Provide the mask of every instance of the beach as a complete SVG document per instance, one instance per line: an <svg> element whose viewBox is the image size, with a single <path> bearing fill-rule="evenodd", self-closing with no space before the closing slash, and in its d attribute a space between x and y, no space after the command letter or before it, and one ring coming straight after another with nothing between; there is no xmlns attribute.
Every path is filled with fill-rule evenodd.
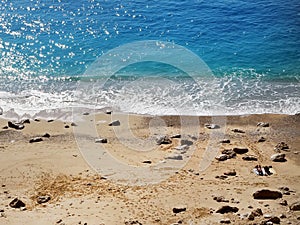
<svg viewBox="0 0 300 225"><path fill-rule="evenodd" d="M179 1L175 0L161 1L79 1L1 0L0 6L0 224L112 225L236 224L300 224L300 57L299 0L255 1Z"/></svg>
<svg viewBox="0 0 300 225"><path fill-rule="evenodd" d="M0 119L0 174L1 224L177 224L266 224L271 221L275 224L298 224L300 217L299 207L300 193L300 119L300 115L267 114L219 117L150 116L131 114L107 114L103 112L95 115L86 113L82 116L83 120L72 123L56 120L35 120L23 121L24 129L15 129L8 126L8 119ZM97 156L97 151L89 153L88 148L94 145L103 147L98 151L107 151L116 161L107 167L115 169L119 161L133 169L139 168L150 168L158 164L180 165L159 180L153 172L153 183L146 179L148 175L144 174L145 179L142 183L129 176L122 179L109 173L101 174L99 170L108 165L100 165L97 172L90 158ZM269 166L271 174L263 176L257 175L253 170L256 165ZM218 139L217 149L207 149L215 131L223 134ZM99 134L97 138L84 132L84 126L90 123ZM128 145L143 139L152 144L153 149L145 151L146 145ZM271 156L275 154L284 154L283 158L272 161ZM204 157L208 157L205 170L200 168ZM23 203L12 204L15 197ZM117 120L120 124L108 124ZM206 155L208 150L213 151L211 155ZM213 124L220 120L223 124ZM164 141L158 141L163 135Z"/></svg>

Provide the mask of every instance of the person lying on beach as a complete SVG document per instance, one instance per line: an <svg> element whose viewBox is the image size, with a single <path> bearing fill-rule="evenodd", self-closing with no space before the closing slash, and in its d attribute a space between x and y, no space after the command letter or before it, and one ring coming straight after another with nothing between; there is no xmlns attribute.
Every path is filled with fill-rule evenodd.
<svg viewBox="0 0 300 225"><path fill-rule="evenodd" d="M272 166L267 166L261 167L261 165L256 165L253 170L254 172L255 173L260 176L267 176L272 175L272 171L271 173L270 168L272 168Z"/></svg>
<svg viewBox="0 0 300 225"><path fill-rule="evenodd" d="M260 165L256 165L254 169L252 170L258 175L263 176L264 175L262 169Z"/></svg>

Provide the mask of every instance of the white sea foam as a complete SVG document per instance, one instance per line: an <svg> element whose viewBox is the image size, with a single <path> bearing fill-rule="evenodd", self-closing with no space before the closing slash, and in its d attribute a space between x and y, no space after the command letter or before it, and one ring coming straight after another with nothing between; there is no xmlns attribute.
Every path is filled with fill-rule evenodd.
<svg viewBox="0 0 300 225"><path fill-rule="evenodd" d="M63 114L70 116L72 112L72 107L81 107L89 109L99 109L107 107L111 107L116 111L132 113L156 115L231 115L252 114L271 113L294 114L300 112L300 83L294 82L273 82L256 79L252 79L232 77L218 78L210 82L199 82L196 84L188 80L172 80L158 77L156 78L144 78L132 80L117 80L109 81L103 86L94 81L86 83L85 89L76 89L75 82L58 81L47 90L35 88L29 85L33 89L26 89L16 93L8 91L0 91L0 105L4 111L4 116L10 118L19 118L25 115L33 118L37 117L54 118L64 118Z"/></svg>

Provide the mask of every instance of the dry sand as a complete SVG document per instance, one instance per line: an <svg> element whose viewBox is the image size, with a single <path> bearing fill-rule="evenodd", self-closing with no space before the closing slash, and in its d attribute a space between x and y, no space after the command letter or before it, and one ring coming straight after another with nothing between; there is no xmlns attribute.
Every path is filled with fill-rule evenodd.
<svg viewBox="0 0 300 225"><path fill-rule="evenodd" d="M157 224L220 224L222 220L229 219L232 224L260 224L268 215L287 218L280 218L281 224L300 224L300 211L290 210L291 204L300 200L300 115L258 115L226 117L226 124L222 124L220 129L211 130L204 127L204 123L211 123L211 117L181 117L173 116L157 117L115 114L109 115L101 113L95 116L91 115L84 116L84 120L76 122L78 127L59 121L48 122L43 120L38 122L32 120L21 130L1 128L7 125L7 120L0 119L0 224ZM282 198L274 200L258 200L253 198L253 192L262 189L279 190L280 187L288 187L290 191L284 191ZM217 161L214 157L225 149L231 149L238 146L248 148L249 152L224 161ZM192 146L183 155L183 160L166 159L180 143L181 139L193 142ZM278 142L286 142L290 149L281 152L286 154L287 162L272 162L269 157L275 153L274 148ZM259 176L251 172L256 164L272 166L276 173L270 176ZM164 134L172 135L178 133L183 134L180 139L172 139L172 143L159 145L155 144L155 137ZM217 145L216 151L207 152L207 147L211 144L216 130L218 134L216 138L230 138L230 143ZM222 214L215 212L223 205L237 207L239 211ZM9 204L16 197L26 204L26 208L12 208ZM249 220L246 215L259 207L264 215ZM122 169L122 165L135 171L143 169L140 175L145 177L137 179L127 171ZM29 143L30 138L49 133L50 137L36 143ZM100 161L101 155L109 154L117 163ZM37 204L37 196L47 196L51 198L47 203ZM241 158L247 154L256 156L259 161L246 161ZM236 176L222 177L223 173L235 169ZM103 171L99 162L112 170L111 174L105 170L99 174L94 170ZM97 137L107 138L108 143L94 143ZM161 171L167 171L167 176L162 178L160 182L156 181ZM120 126L107 126L114 119L120 120ZM258 122L270 122L270 127L257 127ZM230 202L217 202L214 197L222 196ZM174 213L173 208L185 208L184 212ZM202 172L203 162L207 162L208 168ZM237 128L246 133L236 133L231 130ZM146 172L160 164L152 174ZM163 165L175 165L168 171ZM212 119L224 123L223 117ZM256 142L262 137L266 138L266 142ZM90 167L89 164L97 164L98 168ZM284 199L288 205L280 205ZM142 162L146 160L151 161L151 164Z"/></svg>

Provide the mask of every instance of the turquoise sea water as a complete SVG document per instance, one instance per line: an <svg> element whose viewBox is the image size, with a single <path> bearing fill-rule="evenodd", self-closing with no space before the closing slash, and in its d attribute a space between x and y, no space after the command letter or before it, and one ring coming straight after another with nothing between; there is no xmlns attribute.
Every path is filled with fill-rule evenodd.
<svg viewBox="0 0 300 225"><path fill-rule="evenodd" d="M268 113L284 113L293 114L300 111L300 2L295 0L285 1L281 0L249 1L232 0L146 1L137 0L133 1L59 0L31 0L8 1L2 0L0 6L0 105L6 112L13 108L19 114L28 113L33 114L41 110L79 106L100 108L110 106L122 111L137 113L164 114L192 113L202 115ZM206 81L195 87L185 78L186 74L171 65L152 62L137 63L124 68L115 74L105 88L93 84L93 91L83 92L78 99L77 82L83 79L85 71L96 59L112 49L132 42L154 40L168 42L183 46L200 57L212 71L215 77L212 83ZM216 110L215 105L221 105L222 109ZM218 98L211 97L218 91ZM141 54L146 49L140 48ZM166 82L170 79L176 83Z"/></svg>

